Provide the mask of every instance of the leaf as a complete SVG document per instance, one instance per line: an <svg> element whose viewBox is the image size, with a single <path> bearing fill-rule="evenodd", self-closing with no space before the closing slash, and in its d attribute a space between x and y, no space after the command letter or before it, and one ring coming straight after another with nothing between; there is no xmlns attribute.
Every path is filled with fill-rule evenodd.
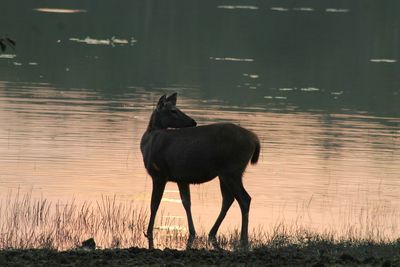
<svg viewBox="0 0 400 267"><path fill-rule="evenodd" d="M15 49L16 43L15 41L10 38L8 38L8 37L4 39L8 42L9 46L13 48L14 49Z"/></svg>
<svg viewBox="0 0 400 267"><path fill-rule="evenodd" d="M6 50L6 46L3 42L3 40L0 40L0 47L2 52L4 52Z"/></svg>

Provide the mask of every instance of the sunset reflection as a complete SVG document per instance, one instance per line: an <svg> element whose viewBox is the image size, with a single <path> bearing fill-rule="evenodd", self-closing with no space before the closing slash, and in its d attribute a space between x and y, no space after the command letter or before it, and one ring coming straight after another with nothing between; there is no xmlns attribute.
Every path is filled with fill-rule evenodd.
<svg viewBox="0 0 400 267"><path fill-rule="evenodd" d="M253 199L252 204L250 225L254 227L261 225L268 227L281 220L300 223L322 230L329 228L340 230L342 224L356 224L362 211L380 205L398 206L400 157L399 150L399 119L369 116L361 114L325 114L303 112L277 113L261 109L215 105L213 101L203 102L193 97L187 98L183 92L178 105L201 124L225 121L235 122L259 134L262 146L259 164L248 168L244 176L244 183ZM139 90L123 98L105 99L93 92L82 90L59 91L44 85L2 84L0 91L0 152L1 171L0 182L3 193L10 189L33 190L34 195L44 195L51 200L69 199L74 198L78 201L95 200L104 195L116 195L119 200L133 200L146 207L150 204L151 178L146 174L139 149L140 138L146 127L156 95ZM192 209L195 223L205 229L209 229L218 215L221 203L218 181L214 180L206 184L192 186ZM161 206L165 215L180 218L176 229L186 227L186 217L176 184L170 183L167 187ZM229 229L239 225L240 210L235 202L221 229Z"/></svg>

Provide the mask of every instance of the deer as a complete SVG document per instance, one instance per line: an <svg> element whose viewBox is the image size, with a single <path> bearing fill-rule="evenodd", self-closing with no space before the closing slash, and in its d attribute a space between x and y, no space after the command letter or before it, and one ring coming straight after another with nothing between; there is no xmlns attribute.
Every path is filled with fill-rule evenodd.
<svg viewBox="0 0 400 267"><path fill-rule="evenodd" d="M152 188L149 223L146 234L149 249L154 249L153 232L156 214L162 199L163 193L167 182L173 182L177 183L181 200L186 213L189 233L187 248L191 247L196 234L191 211L190 185L204 183L218 177L222 198L222 206L218 216L208 235L208 240L214 247L218 248L216 233L235 199L239 204L242 218L241 224L240 245L245 248L248 246L248 233L249 213L251 198L243 186L242 177L248 163L254 164L258 162L260 151L260 141L256 134L242 127L232 123L219 123L197 126L196 121L184 113L176 106L177 98L177 92L169 95L162 95L151 115L148 126L141 139L140 147L145 167L152 180Z"/></svg>

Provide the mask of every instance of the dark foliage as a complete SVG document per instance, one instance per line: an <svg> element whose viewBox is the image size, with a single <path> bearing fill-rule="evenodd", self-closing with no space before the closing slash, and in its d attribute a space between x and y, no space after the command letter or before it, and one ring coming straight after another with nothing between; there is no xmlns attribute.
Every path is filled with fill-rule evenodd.
<svg viewBox="0 0 400 267"><path fill-rule="evenodd" d="M13 49L14 50L15 50L16 44L15 40L12 39L8 37L4 37L0 38L0 48L1 52L5 52L7 48L8 47Z"/></svg>

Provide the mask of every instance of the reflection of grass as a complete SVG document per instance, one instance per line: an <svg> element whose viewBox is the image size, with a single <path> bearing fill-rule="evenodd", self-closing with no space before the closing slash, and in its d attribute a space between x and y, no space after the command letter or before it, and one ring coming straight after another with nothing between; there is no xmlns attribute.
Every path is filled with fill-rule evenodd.
<svg viewBox="0 0 400 267"><path fill-rule="evenodd" d="M146 247L146 240L144 234L147 225L148 215L146 210L129 203L118 202L115 198L104 197L98 202L85 202L78 204L74 201L67 203L52 203L43 198L33 199L30 194L21 195L17 193L16 195L9 194L0 204L0 249L15 248L49 248L63 250L79 246L83 240L93 237L99 247L106 248L137 247ZM266 231L260 228L253 230L250 234L250 243L253 249L267 247L271 249L294 246L327 246L331 247L336 245L351 246L367 244L397 244L393 237L385 235L384 231L380 228L385 217L379 217L377 207L370 210L364 210L359 215L358 221L363 225L356 225L349 224L343 228L342 233L329 232L321 233L313 232L297 223L290 225L279 223L270 231ZM181 225L187 221L173 216L165 216L161 215L155 231L155 243L158 247L185 248L187 237L186 228ZM221 247L230 250L234 249L238 246L239 230L233 230L218 236ZM211 248L207 241L207 236L203 233L195 241L194 248Z"/></svg>

